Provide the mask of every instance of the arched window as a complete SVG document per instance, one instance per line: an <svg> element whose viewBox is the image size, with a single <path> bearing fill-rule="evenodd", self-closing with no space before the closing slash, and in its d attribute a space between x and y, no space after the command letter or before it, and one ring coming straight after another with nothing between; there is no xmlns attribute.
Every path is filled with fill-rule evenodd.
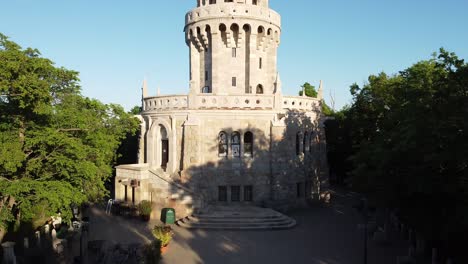
<svg viewBox="0 0 468 264"><path fill-rule="evenodd" d="M301 134L299 131L296 135L296 155L300 155L301 151Z"/></svg>
<svg viewBox="0 0 468 264"><path fill-rule="evenodd" d="M305 132L303 142L303 153L306 154L307 150L308 152L310 148L309 144L310 140L309 142L309 136L308 132Z"/></svg>
<svg viewBox="0 0 468 264"><path fill-rule="evenodd" d="M253 0L252 3L253 5L257 5L257 0Z"/></svg>
<svg viewBox="0 0 468 264"><path fill-rule="evenodd" d="M220 133L218 137L218 155L222 157L226 157L228 153L228 140L227 136L225 132L220 132Z"/></svg>
<svg viewBox="0 0 468 264"><path fill-rule="evenodd" d="M240 133L236 132L233 132L231 136L231 148L232 156L235 157L240 157Z"/></svg>
<svg viewBox="0 0 468 264"><path fill-rule="evenodd" d="M252 157L253 155L253 134L250 132L246 132L244 135L244 156L248 157Z"/></svg>
<svg viewBox="0 0 468 264"><path fill-rule="evenodd" d="M263 88L264 87L260 84L259 84L256 89L256 94L263 94L264 93Z"/></svg>

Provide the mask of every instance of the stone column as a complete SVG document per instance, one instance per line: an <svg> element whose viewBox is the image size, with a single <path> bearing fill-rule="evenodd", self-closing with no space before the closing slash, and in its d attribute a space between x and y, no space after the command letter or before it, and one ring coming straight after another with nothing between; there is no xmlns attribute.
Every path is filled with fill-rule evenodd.
<svg viewBox="0 0 468 264"><path fill-rule="evenodd" d="M221 85L220 70L222 66L222 62L220 60L220 54L223 47L222 45L223 43L221 35L218 28L215 26L211 28L212 32L211 33L212 37L211 56L212 56L211 63L212 68L211 69L211 74L212 86L211 88L214 95L218 94Z"/></svg>
<svg viewBox="0 0 468 264"><path fill-rule="evenodd" d="M139 146L138 151L138 164L144 164L145 162L145 144L146 124L145 120L140 116L137 116L141 123L140 124L140 133L138 142Z"/></svg>
<svg viewBox="0 0 468 264"><path fill-rule="evenodd" d="M256 27L251 29L250 40L250 62L249 60L250 66L249 81L251 89L251 93L254 94L256 93L256 86L257 86L259 82L258 77L258 60L259 56L258 55L261 51L257 49L257 31ZM266 88L264 83L264 93Z"/></svg>
<svg viewBox="0 0 468 264"><path fill-rule="evenodd" d="M169 150L170 152L170 156L169 161L170 159L170 169L169 171L174 174L177 170L177 120L175 116L171 116L171 129L170 133L171 133L170 139L171 138Z"/></svg>
<svg viewBox="0 0 468 264"><path fill-rule="evenodd" d="M200 53L197 48L193 42L194 41L190 41L190 57L191 77L191 82L190 93L195 92L195 94L201 93L200 92L200 88L201 90L200 83Z"/></svg>

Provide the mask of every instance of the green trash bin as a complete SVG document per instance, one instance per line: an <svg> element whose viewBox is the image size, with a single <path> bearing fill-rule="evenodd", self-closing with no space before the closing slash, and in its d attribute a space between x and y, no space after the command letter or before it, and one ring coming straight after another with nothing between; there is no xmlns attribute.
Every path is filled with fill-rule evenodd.
<svg viewBox="0 0 468 264"><path fill-rule="evenodd" d="M176 219L175 210L172 208L163 208L161 214L161 219L160 219L163 223L168 224L174 224Z"/></svg>

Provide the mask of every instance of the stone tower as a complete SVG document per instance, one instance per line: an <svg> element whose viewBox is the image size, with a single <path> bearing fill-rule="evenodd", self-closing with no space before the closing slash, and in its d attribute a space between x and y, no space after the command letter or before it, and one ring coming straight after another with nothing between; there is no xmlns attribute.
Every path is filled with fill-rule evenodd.
<svg viewBox="0 0 468 264"><path fill-rule="evenodd" d="M306 201L318 196L327 180L326 157L321 98L282 95L281 83L277 69L277 51L280 42L281 26L281 16L269 8L269 0L198 0L197 7L187 13L184 31L190 54L190 88L188 94L148 95L146 85L143 85L143 99L139 155L139 164L117 166L115 185L115 198L136 204L143 200L153 201L157 213L162 208L173 207L182 218L209 204L236 205L240 204L269 206L275 208L305 205Z"/></svg>
<svg viewBox="0 0 468 264"><path fill-rule="evenodd" d="M277 87L277 49L280 43L281 23L280 15L269 8L268 0L197 0L197 7L186 14L185 35L187 44L190 50L190 94L195 95L202 94L225 95L261 94L271 95L280 92L280 87Z"/></svg>

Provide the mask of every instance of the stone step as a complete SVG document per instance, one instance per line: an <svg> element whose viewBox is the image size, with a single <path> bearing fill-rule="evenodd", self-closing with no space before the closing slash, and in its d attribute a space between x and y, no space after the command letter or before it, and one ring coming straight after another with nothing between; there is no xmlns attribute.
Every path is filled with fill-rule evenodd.
<svg viewBox="0 0 468 264"><path fill-rule="evenodd" d="M202 226L221 226L219 227L226 226L256 226L261 225L259 226L266 225L281 225L286 224L286 225L292 222L291 220L287 219L277 221L273 222L191 222L193 221L187 222L182 222L181 224L197 225Z"/></svg>
<svg viewBox="0 0 468 264"><path fill-rule="evenodd" d="M206 208L201 212L178 220L176 224L181 227L192 229L234 230L261 230L284 229L288 229L293 227L296 225L296 221L289 217L271 209L252 206L226 206L214 205Z"/></svg>
<svg viewBox="0 0 468 264"><path fill-rule="evenodd" d="M261 223L261 222L253 224L254 223L246 223L232 224L222 223L218 224L206 223L205 224L199 223L178 223L178 226L183 227L189 229L198 229L221 230L280 230L293 228L296 224L295 220L288 221L277 223Z"/></svg>
<svg viewBox="0 0 468 264"><path fill-rule="evenodd" d="M234 218L222 219L203 219L197 218L183 219L180 221L184 222L203 223L271 223L285 221L290 221L290 219L289 218L281 217L278 217L274 218L262 219L258 218L238 219Z"/></svg>
<svg viewBox="0 0 468 264"><path fill-rule="evenodd" d="M243 219L253 219L251 218L259 219L263 219L265 220L279 218L283 216L284 215L203 215L195 214L191 217L199 219L209 220L214 219L212 220L223 219L238 219L236 220Z"/></svg>

